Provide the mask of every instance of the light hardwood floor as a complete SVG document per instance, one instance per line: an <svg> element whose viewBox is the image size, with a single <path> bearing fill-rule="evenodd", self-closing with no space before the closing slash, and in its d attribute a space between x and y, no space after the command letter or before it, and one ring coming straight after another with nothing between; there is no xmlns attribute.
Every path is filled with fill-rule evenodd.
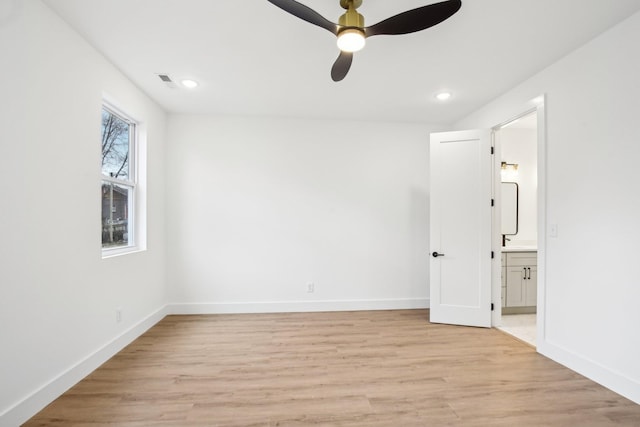
<svg viewBox="0 0 640 427"><path fill-rule="evenodd" d="M640 406L536 353L531 347L497 330L429 324L427 310L396 311L184 316L169 316L30 420L26 426L297 426L312 425L335 426L607 426L615 425L640 426Z"/></svg>

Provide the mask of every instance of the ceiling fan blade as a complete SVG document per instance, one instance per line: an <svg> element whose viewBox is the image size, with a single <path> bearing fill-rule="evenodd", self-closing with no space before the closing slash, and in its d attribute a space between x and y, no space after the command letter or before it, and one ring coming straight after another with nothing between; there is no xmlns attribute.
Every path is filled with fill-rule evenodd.
<svg viewBox="0 0 640 427"><path fill-rule="evenodd" d="M331 72L331 77L334 82L337 82L343 80L347 74L351 66L353 57L353 53L341 51L338 57L332 67Z"/></svg>
<svg viewBox="0 0 640 427"><path fill-rule="evenodd" d="M398 14L364 29L367 37L378 35L395 35L406 34L420 31L438 24L449 18L459 10L462 4L461 0L448 0L414 9Z"/></svg>
<svg viewBox="0 0 640 427"><path fill-rule="evenodd" d="M328 20L312 9L294 0L266 0L289 13L305 21L326 29L336 35L339 27L338 25Z"/></svg>

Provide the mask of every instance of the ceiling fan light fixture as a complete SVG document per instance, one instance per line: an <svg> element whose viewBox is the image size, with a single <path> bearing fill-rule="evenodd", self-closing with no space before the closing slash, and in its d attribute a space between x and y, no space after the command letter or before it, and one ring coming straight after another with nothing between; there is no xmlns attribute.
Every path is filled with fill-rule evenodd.
<svg viewBox="0 0 640 427"><path fill-rule="evenodd" d="M350 69L354 53L364 48L366 38L378 35L400 35L413 33L427 29L443 22L459 11L462 5L462 0L445 0L408 10L385 19L371 26L365 26L365 18L356 11L362 4L363 0L339 0L340 6L346 10L340 17L337 23L330 21L311 8L295 0L266 0L275 6L300 19L330 32L337 37L337 43L340 53L331 69L331 79L336 82L343 80Z"/></svg>
<svg viewBox="0 0 640 427"><path fill-rule="evenodd" d="M355 52L359 51L365 47L366 41L364 33L362 30L355 28L350 28L342 31L338 34L337 43L338 48L342 51L347 52Z"/></svg>

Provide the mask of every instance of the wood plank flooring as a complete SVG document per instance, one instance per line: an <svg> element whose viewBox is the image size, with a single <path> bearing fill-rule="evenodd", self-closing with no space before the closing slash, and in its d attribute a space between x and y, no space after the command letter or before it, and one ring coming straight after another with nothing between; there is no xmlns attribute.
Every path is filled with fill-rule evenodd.
<svg viewBox="0 0 640 427"><path fill-rule="evenodd" d="M529 346L497 330L432 324L428 323L428 310L397 311L181 316L169 316L30 420L26 426L357 426L630 426L640 426L640 406L538 354Z"/></svg>

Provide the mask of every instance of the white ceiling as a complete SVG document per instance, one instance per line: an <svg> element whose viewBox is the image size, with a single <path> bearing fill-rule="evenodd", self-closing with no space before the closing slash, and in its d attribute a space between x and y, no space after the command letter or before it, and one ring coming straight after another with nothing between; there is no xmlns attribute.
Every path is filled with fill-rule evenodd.
<svg viewBox="0 0 640 427"><path fill-rule="evenodd" d="M302 21L263 0L43 0L110 60L139 87L169 112L192 113L213 113L443 123L452 123L485 104L640 9L640 0L464 0L461 11L438 26L411 35L371 37L363 51L356 54L350 73L343 82L335 83L330 79L330 68L338 54L334 36L325 30ZM365 0L360 10L369 26L396 13L435 2L431 0ZM337 0L299 0L335 23L342 12ZM157 73L168 73L175 81L189 77L202 83L196 90L170 89L158 79ZM434 94L445 89L454 94L446 103L435 101Z"/></svg>

